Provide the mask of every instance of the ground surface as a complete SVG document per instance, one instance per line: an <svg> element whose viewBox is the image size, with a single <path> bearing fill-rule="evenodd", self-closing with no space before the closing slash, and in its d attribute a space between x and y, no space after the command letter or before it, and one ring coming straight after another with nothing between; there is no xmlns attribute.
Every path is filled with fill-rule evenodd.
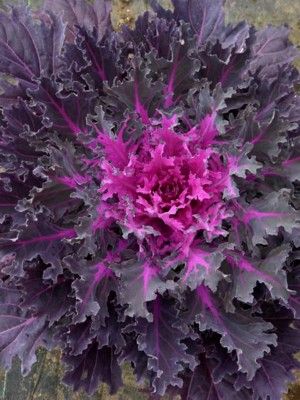
<svg viewBox="0 0 300 400"><path fill-rule="evenodd" d="M60 356L58 351L47 353L41 349L38 355L38 361L28 378L21 378L19 362L15 362L11 371L6 374L0 370L0 400L32 400L36 399L47 400L148 400L149 396L138 387L128 366L124 368L124 387L113 397L109 396L106 387L102 386L93 397L89 397L82 393L73 393L59 382L63 373L63 368L60 363ZM291 39L300 46L300 1L294 0L227 0L226 13L228 21L237 21L244 18L258 26L270 24L278 25L286 23L292 27ZM124 23L133 23L135 16L147 9L147 0L113 0L113 23L117 28ZM288 400L300 400L300 383L292 386L289 391ZM0 0L0 5L13 3L17 0ZM27 0L34 6L43 0ZM169 0L160 0L165 4L169 4ZM300 67L300 61L296 64Z"/></svg>

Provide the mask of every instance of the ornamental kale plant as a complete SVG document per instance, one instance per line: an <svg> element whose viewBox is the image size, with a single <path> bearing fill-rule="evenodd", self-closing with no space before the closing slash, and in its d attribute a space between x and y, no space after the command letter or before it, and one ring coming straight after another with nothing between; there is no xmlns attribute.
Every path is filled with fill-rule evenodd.
<svg viewBox="0 0 300 400"><path fill-rule="evenodd" d="M110 1L98 0L92 5L82 0L45 1L43 8L34 14L23 5L0 13L1 116L0 121L0 213L0 358L2 366L10 368L13 357L20 356L24 375L30 371L38 347L61 347L66 368L65 383L92 394L101 382L108 383L113 394L122 384L120 364L131 362L138 380L150 382L151 393L178 395L184 400L279 400L299 363L293 357L300 347L300 98L295 91L300 77L292 63L298 52L288 39L289 28L270 26L258 31L244 22L233 25L224 24L223 0L173 0L174 11L166 10L152 0L153 11L138 18L134 29L124 26L121 32L114 32L110 20Z"/></svg>

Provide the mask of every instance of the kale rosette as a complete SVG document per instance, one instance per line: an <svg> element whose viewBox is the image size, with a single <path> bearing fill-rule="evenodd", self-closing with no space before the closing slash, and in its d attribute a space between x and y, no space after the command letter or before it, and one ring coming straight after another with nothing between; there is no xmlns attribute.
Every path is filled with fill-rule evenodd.
<svg viewBox="0 0 300 400"><path fill-rule="evenodd" d="M134 28L123 26L120 32L114 30L110 21L111 1L97 0L92 4L81 0L48 0L37 13L24 6L13 7L0 13L0 275L0 363L9 369L14 356L20 356L23 374L28 373L36 360L35 351L40 346L61 348L67 368L65 383L93 394L100 383L107 383L114 394L122 384L121 364L131 362L138 380L150 382L151 391L160 397L167 393L178 395L184 400L280 400L299 363L293 356L300 348L300 132L299 73L293 65L298 50L288 40L288 27L268 27L258 30L244 22L233 25L225 24L223 0L173 0L173 10L167 10L152 0L152 10L139 17Z"/></svg>

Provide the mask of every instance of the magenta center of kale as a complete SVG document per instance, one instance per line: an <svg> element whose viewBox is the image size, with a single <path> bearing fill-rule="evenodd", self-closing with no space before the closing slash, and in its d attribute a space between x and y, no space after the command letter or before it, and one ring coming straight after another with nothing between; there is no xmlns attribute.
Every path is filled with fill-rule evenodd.
<svg viewBox="0 0 300 400"><path fill-rule="evenodd" d="M203 123L187 132L179 133L174 131L174 119L162 118L159 126L150 126L139 139L137 143L126 143L120 135L117 140L109 139L101 139L104 146L105 158L102 164L103 182L101 190L107 217L111 218L142 240L146 240L151 246L153 254L161 254L161 242L172 243L175 248L185 254L199 232L205 235L208 240L223 234L222 225L223 219L227 217L227 209L222 195L228 181L228 169L213 146L214 138L217 133L210 120L211 116L207 116ZM111 148L118 145L118 153ZM209 125L209 131L205 125ZM156 245L159 240L160 246Z"/></svg>

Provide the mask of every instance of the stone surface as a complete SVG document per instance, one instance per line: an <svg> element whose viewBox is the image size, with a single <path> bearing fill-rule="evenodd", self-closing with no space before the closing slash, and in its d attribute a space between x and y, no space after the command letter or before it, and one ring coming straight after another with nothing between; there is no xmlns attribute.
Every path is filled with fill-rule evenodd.
<svg viewBox="0 0 300 400"><path fill-rule="evenodd" d="M109 396L107 387L101 386L95 395L90 397L82 393L74 393L61 383L61 378L63 374L63 368L60 362L60 354L58 350L48 353L41 349L38 353L38 361L29 375L23 379L21 375L19 362L16 360L11 370L6 373L0 370L0 400L7 400L89 400L148 400L149 396L143 388L137 385L129 365L123 368L124 386L116 396ZM285 23L289 24L292 28L291 39L300 45L300 1L294 0L226 0L226 12L227 20L232 22L244 19L258 26L263 26L269 24L279 25ZM146 0L113 0L113 23L118 28L123 24L133 24L135 16L149 8ZM292 386L289 391L288 400L300 400L300 383ZM0 0L0 5L13 3L18 0ZM43 0L27 0L33 7ZM160 0L165 5L170 5L170 0ZM300 61L296 64L300 67Z"/></svg>

